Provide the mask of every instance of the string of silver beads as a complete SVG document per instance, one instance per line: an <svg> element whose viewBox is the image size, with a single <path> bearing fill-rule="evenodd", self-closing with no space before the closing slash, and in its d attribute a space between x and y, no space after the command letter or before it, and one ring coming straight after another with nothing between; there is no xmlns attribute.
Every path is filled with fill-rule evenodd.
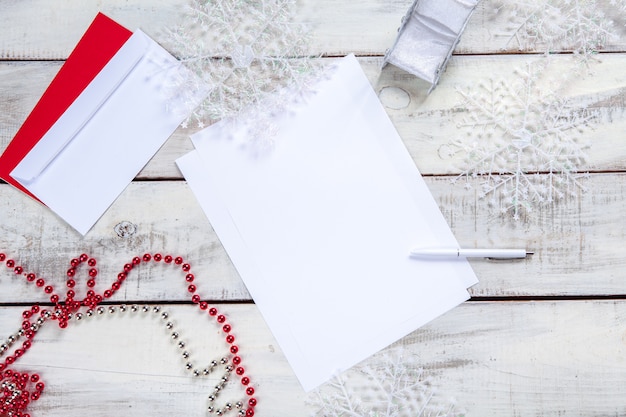
<svg viewBox="0 0 626 417"><path fill-rule="evenodd" d="M99 306L95 310L91 309L87 310L84 314L79 312L74 315L75 321L84 321L85 319L99 316L112 315L119 313L148 313L153 312L152 317L159 317L164 323L165 328L169 331L170 338L181 352L181 355L185 362L184 368L191 373L193 377L210 376L220 364L226 370L208 398L209 405L206 412L221 416L233 410L239 410L238 415L243 417L247 414L243 408L244 404L242 401L230 402L225 403L222 407L216 408L215 403L228 382L234 368L229 358L224 357L219 360L212 360L206 367L200 368L195 367L185 341L182 340L180 334L176 329L169 312L165 311L159 306L151 307L147 305L140 306L134 305L130 306L122 305L118 307L112 305L107 307L103 306Z"/></svg>
<svg viewBox="0 0 626 417"><path fill-rule="evenodd" d="M0 358L16 343L26 334L26 330L24 328L20 328L19 330L7 337L4 343L0 344ZM30 325L29 330L35 333L39 330L46 320L53 316L50 311L44 311L40 317L38 317L36 321Z"/></svg>

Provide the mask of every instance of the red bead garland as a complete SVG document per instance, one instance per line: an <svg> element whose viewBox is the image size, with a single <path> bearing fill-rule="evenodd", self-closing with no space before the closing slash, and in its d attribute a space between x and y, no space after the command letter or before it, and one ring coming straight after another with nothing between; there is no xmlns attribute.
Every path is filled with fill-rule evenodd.
<svg viewBox="0 0 626 417"><path fill-rule="evenodd" d="M13 259L7 259L6 253L0 253L0 262L4 262L7 268L12 269L15 274L24 276L27 282L32 282L50 296L50 301L54 306L53 312L34 305L22 313L23 320L19 334L27 339L0 363L0 416L31 417L26 412L29 402L38 400L45 387L38 374L31 375L13 371L10 367L32 347L32 343L40 327L48 320L57 320L60 328L67 328L70 319L82 306L93 310L105 299L112 297L121 287L129 272L142 262L164 262L164 264L173 264L180 267L188 284L187 292L191 294L191 301L199 306L200 310L207 311L210 316L214 317L225 335L225 340L230 346L229 350L234 356L231 362L237 367L234 372L241 377L241 383L249 397L247 409L242 410L246 417L254 416L257 400L253 397L255 390L250 385L250 378L245 375L245 369L240 365L242 361L240 356L236 356L239 350L238 346L234 345L235 337L231 334L232 328L226 321L226 317L219 313L215 307L209 307L209 303L201 299L193 282L195 277L190 271L192 266L179 256L145 253L140 257L135 255L130 263L125 264L110 288L98 295L94 290L98 273L96 268L97 260L85 254L71 260L67 275L66 285L68 289L65 300L55 293L53 285L46 285L45 280L33 273L25 273L23 267L16 264ZM77 284L75 277L78 269L83 263L87 263L89 279L85 282L88 290L84 299L77 301L74 289ZM0 354L4 354L11 346L3 344ZM9 340L16 339L12 335ZM29 386L35 384L34 389ZM12 340L11 345L17 341Z"/></svg>

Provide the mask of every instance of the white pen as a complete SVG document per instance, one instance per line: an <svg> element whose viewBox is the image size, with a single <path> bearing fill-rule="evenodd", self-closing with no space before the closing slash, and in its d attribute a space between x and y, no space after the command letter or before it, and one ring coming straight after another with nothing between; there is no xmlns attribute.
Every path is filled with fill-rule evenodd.
<svg viewBox="0 0 626 417"><path fill-rule="evenodd" d="M472 249L450 248L415 248L410 253L411 257L422 258L477 258L504 259L521 259L533 254L525 249Z"/></svg>

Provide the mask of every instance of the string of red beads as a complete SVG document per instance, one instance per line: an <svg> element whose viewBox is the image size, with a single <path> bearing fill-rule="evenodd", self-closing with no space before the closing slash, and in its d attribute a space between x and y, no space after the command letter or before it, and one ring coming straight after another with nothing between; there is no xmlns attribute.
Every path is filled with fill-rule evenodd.
<svg viewBox="0 0 626 417"><path fill-rule="evenodd" d="M212 307L197 294L197 288L194 283L195 277L191 270L191 266L179 256L146 253L132 258L131 262L125 264L110 287L100 294L94 291L98 274L96 259L84 254L71 260L67 275L66 285L68 289L63 300L55 291L53 285L47 285L45 279L33 273L28 273L12 259L8 259L5 253L0 253L0 262L4 262L7 268L12 269L15 274L23 276L28 283L33 283L47 294L54 307L53 311L34 305L23 311L21 328L16 337L26 337L21 346L17 348L0 363L0 380L2 384L0 388L0 416L9 415L16 417L31 417L25 412L30 401L36 401L43 391L44 385L37 374L30 375L13 371L9 368L32 347L32 342L41 326L48 320L57 320L60 328L66 329L70 320L83 306L93 310L104 300L110 298L121 288L129 273L138 265L151 262L173 264L180 267L185 274L188 292L191 296L191 301L214 318L220 324L230 351L234 356L231 360L236 367L235 373L241 377L240 381L248 397L248 408L244 410L246 417L254 417L257 400L254 396L255 392L249 377L245 375L245 369L241 366L242 360L238 354L239 348L235 343L235 336L231 334L232 328L226 321L226 317L218 312L216 308ZM77 300L75 289L77 283L75 279L78 269L83 263L88 265L87 293L82 300ZM5 344L0 347L0 355L12 347ZM35 384L35 390L29 393L28 384Z"/></svg>

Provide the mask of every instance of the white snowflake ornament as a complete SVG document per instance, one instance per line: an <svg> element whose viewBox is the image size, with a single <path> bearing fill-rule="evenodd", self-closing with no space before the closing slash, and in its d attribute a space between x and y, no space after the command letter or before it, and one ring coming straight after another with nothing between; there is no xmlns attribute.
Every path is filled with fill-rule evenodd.
<svg viewBox="0 0 626 417"><path fill-rule="evenodd" d="M623 0L612 0L608 2L604 0L529 0L508 3L504 7L499 0L488 0L493 4L492 8L498 15L505 16L507 21L502 32L495 35L506 38L506 45L516 45L521 51L542 51L547 54L570 51L587 60L600 50L604 49L607 43L618 36L618 28L626 26L626 7Z"/></svg>
<svg viewBox="0 0 626 417"><path fill-rule="evenodd" d="M305 91L315 75L313 60L306 55L306 47L308 43L308 34L304 25L296 22L296 0L193 0L187 11L186 17L182 25L170 31L170 43L174 51L184 63L196 76L188 80L184 88L189 91L206 91L206 98L191 117L199 127L221 119L237 117L242 110L252 106L267 105L274 93L287 88L293 91ZM284 106L290 104L276 101L271 105Z"/></svg>
<svg viewBox="0 0 626 417"><path fill-rule="evenodd" d="M552 203L567 197L576 197L577 192L585 189L578 172L586 159L585 150L588 146L585 141L585 133L599 121L598 111L584 107L575 106L567 99L539 84L547 61L532 63L522 70L517 70L513 81L505 79L490 79L477 86L457 89L463 100L462 107L466 115L458 126L465 134L448 145L465 154L465 167L454 183L464 179L466 188L471 187L470 180L477 179L480 184L479 197L488 199L490 206L497 212L511 214L514 219L520 219L522 214L531 212L534 207Z"/></svg>
<svg viewBox="0 0 626 417"><path fill-rule="evenodd" d="M338 376L312 393L307 400L315 409L313 416L318 417L460 417L464 414L457 409L454 401L441 395L434 386L431 379L420 365L419 357L406 352L401 348L392 347L374 356L352 369Z"/></svg>

